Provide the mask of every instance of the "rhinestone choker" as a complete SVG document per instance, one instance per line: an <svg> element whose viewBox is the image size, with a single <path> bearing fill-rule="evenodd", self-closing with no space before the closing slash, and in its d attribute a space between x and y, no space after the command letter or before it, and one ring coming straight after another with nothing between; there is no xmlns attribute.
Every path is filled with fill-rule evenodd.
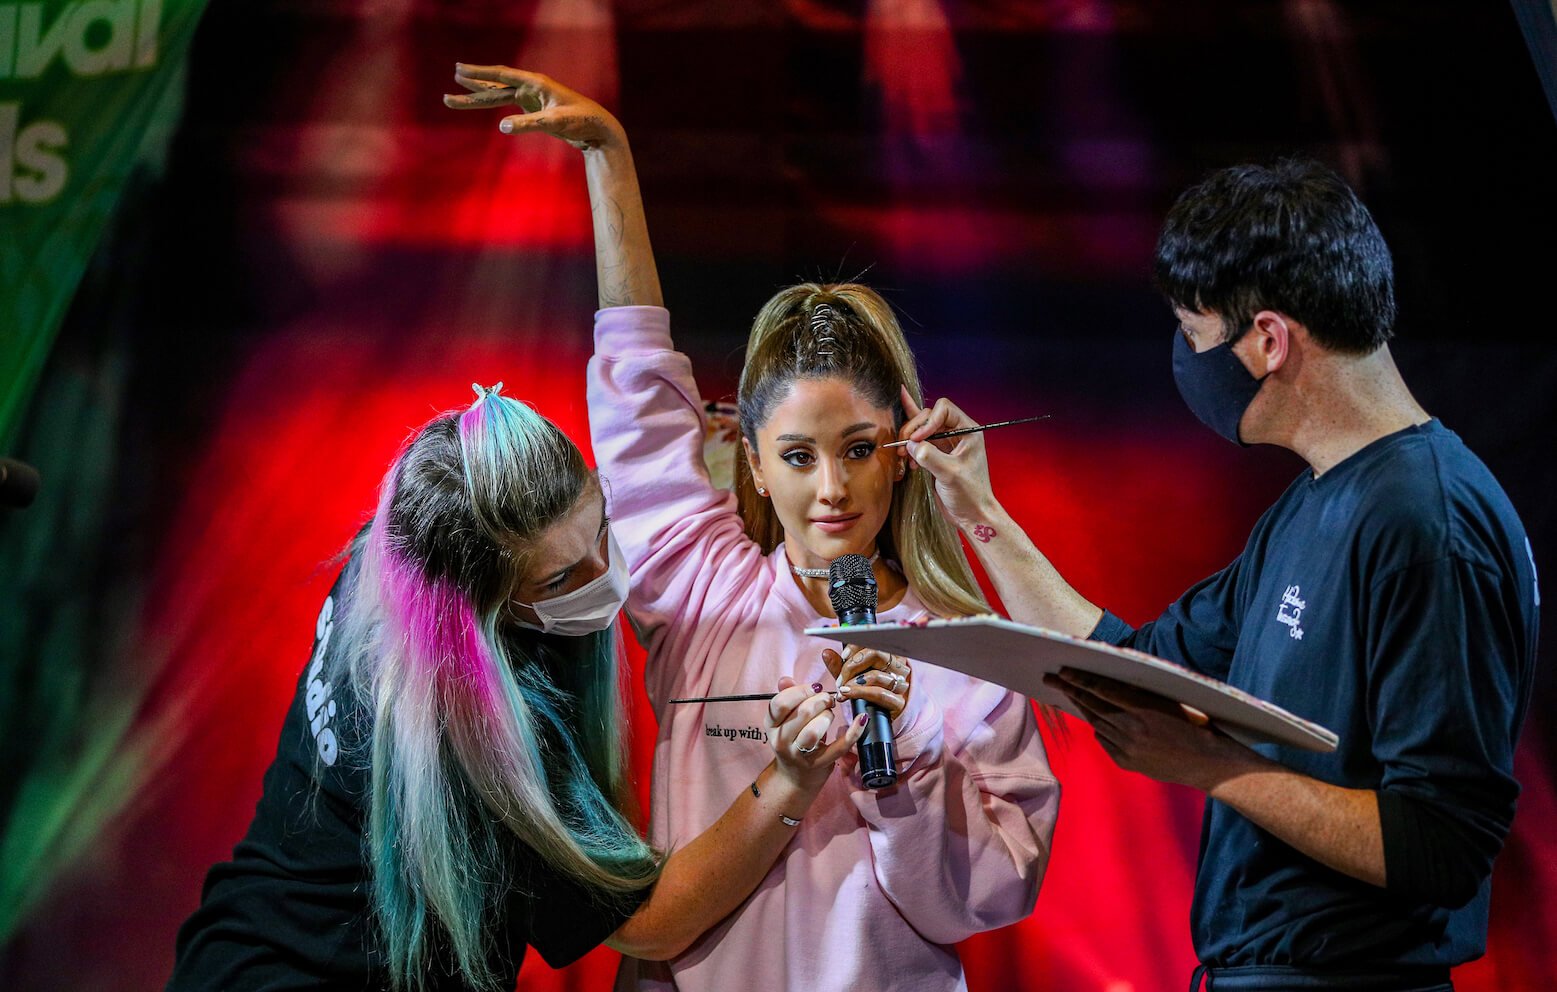
<svg viewBox="0 0 1557 992"><path fill-rule="evenodd" d="M829 568L804 568L790 563L790 568L795 575L808 578L829 578ZM874 565L881 555L878 549L870 558L870 562Z"/></svg>

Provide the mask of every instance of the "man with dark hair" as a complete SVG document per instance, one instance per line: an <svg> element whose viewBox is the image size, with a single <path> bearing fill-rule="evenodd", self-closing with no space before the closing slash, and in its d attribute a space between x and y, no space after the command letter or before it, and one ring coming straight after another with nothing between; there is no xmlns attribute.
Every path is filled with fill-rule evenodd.
<svg viewBox="0 0 1557 992"><path fill-rule="evenodd" d="M1386 346L1395 314L1391 258L1372 217L1338 175L1312 162L1219 171L1178 199L1159 238L1155 277L1179 317L1172 368L1183 398L1202 421L1233 442L1281 444L1310 465L1256 524L1243 552L1223 570L1196 585L1153 622L1134 629L1073 591L1001 508L989 490L981 443L910 445L914 460L935 475L943 504L967 534L1013 618L1163 656L1260 696L1338 732L1340 745L1327 755L1274 745L1247 747L1187 719L1176 703L1073 671L1052 678L1094 726L1100 746L1122 767L1208 793L1191 926L1202 971L1222 989L1359 988L1396 992L1450 989L1449 969L1485 951L1491 865L1508 832L1518 791L1512 756L1532 684L1539 595L1531 547L1518 517L1487 467L1410 395ZM944 400L908 424L915 437L970 422Z"/></svg>
<svg viewBox="0 0 1557 992"><path fill-rule="evenodd" d="M1236 338L1262 309L1276 309L1301 322L1316 343L1331 351L1357 356L1373 353L1391 337L1396 314L1391 256L1369 212L1336 174L1314 162L1288 160L1271 167L1241 166L1222 170L1182 195L1170 213L1157 245L1155 273L1158 286L1175 309L1219 315L1228 341Z"/></svg>

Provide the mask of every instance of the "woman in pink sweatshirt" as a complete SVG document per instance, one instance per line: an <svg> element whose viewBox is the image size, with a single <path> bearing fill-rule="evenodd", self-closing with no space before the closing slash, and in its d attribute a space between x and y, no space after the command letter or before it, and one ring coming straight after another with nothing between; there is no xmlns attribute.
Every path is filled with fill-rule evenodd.
<svg viewBox="0 0 1557 992"><path fill-rule="evenodd" d="M744 458L735 494L712 485L703 461L704 411L687 357L674 351L625 132L604 108L542 76L500 67L459 66L457 78L474 94L451 106L520 106L532 112L503 119L504 132L543 131L583 150L595 226L599 305L587 390L594 452L609 488L611 519L631 574L628 613L648 653L645 685L659 721L652 796L652 841L672 851L697 836L725 810L730 788L753 781L769 760L758 703L666 705L671 698L767 691L781 675L831 686L880 706L892 716L901 778L892 789L868 790L847 757L794 828L794 839L755 892L721 923L668 963L624 960L618 988L955 990L966 987L955 944L972 934L1016 922L1031 913L1048 855L1059 795L1028 700L958 673L868 651L831 652L827 641L802 635L805 628L832 620L825 579L828 562L850 552L873 558L882 622L988 611L951 527L936 510L931 480L885 444L925 425L914 362L888 305L863 286L795 286L770 299L755 321L738 395Z"/></svg>

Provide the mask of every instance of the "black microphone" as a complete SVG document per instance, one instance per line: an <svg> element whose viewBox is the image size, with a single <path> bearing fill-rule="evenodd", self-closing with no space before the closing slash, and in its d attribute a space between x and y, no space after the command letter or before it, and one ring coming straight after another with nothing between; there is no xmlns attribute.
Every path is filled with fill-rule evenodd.
<svg viewBox="0 0 1557 992"><path fill-rule="evenodd" d="M833 561L829 568L829 599L842 627L875 623L878 592L871 562L860 554L847 554ZM855 719L862 713L868 713L866 729L857 746L862 780L869 789L880 789L894 785L898 776L894 743L890 719L885 711L858 698L849 701Z"/></svg>
<svg viewBox="0 0 1557 992"><path fill-rule="evenodd" d="M0 457L0 506L22 508L31 504L36 496L40 479L38 471L28 464L8 458Z"/></svg>

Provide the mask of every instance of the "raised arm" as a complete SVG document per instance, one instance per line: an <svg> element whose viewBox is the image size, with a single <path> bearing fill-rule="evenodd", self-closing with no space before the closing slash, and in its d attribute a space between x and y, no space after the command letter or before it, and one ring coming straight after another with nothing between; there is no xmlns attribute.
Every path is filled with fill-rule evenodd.
<svg viewBox="0 0 1557 992"><path fill-rule="evenodd" d="M563 140L583 151L593 222L599 308L641 305L664 305L635 169L625 130L612 114L596 102L543 75L509 67L456 64L455 81L471 92L443 98L446 105L457 110L517 106L526 112L503 117L498 126L505 133L542 132Z"/></svg>
<svg viewBox="0 0 1557 992"><path fill-rule="evenodd" d="M518 107L526 112L504 117L499 126L507 133L540 132L568 142L584 154L594 229L599 306L596 316L595 353L589 364L588 395L593 452L609 493L610 512L633 580L627 609L651 654L645 677L652 698L665 698L663 676L684 677L683 651L656 650L658 634L673 625L691 629L700 621L708 577L716 571L740 585L727 557L732 551L749 550L742 568L760 569L760 553L746 541L732 494L711 485L703 458L704 432L703 408L687 357L674 351L631 154L622 125L598 103L544 76L509 67L458 65L455 79L468 93L444 97L447 105L457 109ZM679 687L694 694L701 690L690 684Z"/></svg>
<svg viewBox="0 0 1557 992"><path fill-rule="evenodd" d="M1011 619L1085 638L1096 628L1104 612L1071 587L998 502L990 483L982 433L974 433L934 442L924 440L938 432L977 425L951 401L941 398L932 407L920 409L906 389L901 393L908 419L899 436L916 442L905 446L916 468L929 471L935 480L935 492L947 517L962 531L996 588Z"/></svg>

